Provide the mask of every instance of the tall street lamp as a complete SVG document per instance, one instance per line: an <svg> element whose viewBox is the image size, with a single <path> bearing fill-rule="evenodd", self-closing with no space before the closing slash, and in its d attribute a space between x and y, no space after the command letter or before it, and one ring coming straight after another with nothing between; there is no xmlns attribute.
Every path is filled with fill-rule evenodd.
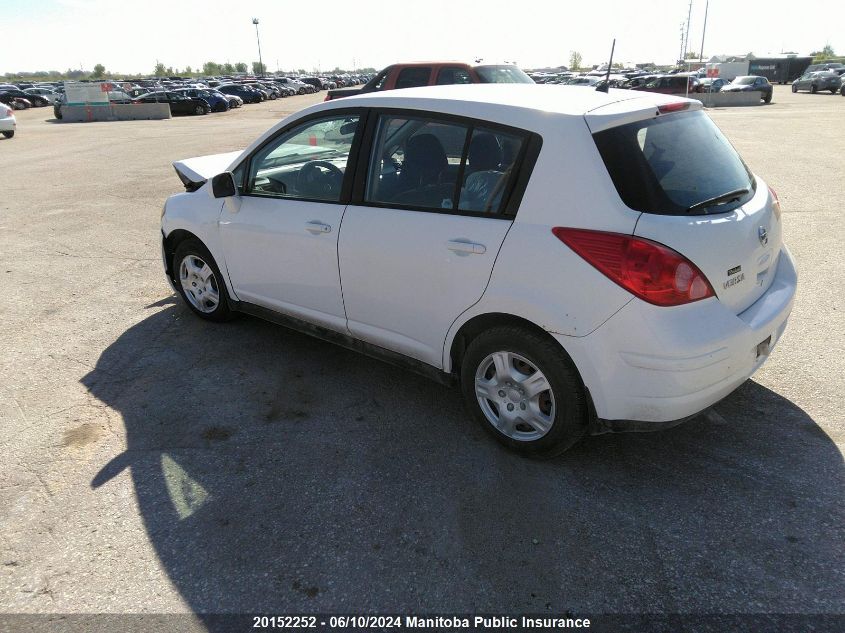
<svg viewBox="0 0 845 633"><path fill-rule="evenodd" d="M264 68L261 53L259 31L258 33L259 18L253 18L251 22L255 25L257 42L258 43L259 63L261 73L256 74L264 74Z"/></svg>

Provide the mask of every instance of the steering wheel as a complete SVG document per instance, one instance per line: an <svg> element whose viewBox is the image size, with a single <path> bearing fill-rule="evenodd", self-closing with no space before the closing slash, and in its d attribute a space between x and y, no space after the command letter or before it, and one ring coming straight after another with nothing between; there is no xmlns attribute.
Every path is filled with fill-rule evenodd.
<svg viewBox="0 0 845 633"><path fill-rule="evenodd" d="M301 194L316 197L329 197L340 192L344 174L337 166L330 162L321 160L315 160L304 164L297 175L297 191Z"/></svg>

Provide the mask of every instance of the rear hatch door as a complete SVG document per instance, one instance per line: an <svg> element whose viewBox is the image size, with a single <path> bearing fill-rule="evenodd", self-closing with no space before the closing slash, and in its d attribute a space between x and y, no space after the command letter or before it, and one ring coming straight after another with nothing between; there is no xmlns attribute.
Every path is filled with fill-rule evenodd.
<svg viewBox="0 0 845 633"><path fill-rule="evenodd" d="M755 302L771 285L782 243L779 205L765 183L751 173L736 151L704 112L698 109L671 105L655 109L649 116L631 121L632 116L618 118L622 125L613 125L608 118L595 127L593 137L618 193L628 207L642 212L633 234L667 245L687 258L705 274L720 301L736 313L742 312Z"/></svg>

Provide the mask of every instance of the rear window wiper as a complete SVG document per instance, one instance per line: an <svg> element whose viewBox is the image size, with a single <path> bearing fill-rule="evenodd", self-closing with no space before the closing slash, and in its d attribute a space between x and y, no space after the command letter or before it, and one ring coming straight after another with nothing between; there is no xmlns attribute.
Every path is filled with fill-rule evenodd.
<svg viewBox="0 0 845 633"><path fill-rule="evenodd" d="M687 208L687 212L693 211L698 209L715 205L727 203L738 199L750 191L746 188L742 188L725 193L705 200L695 204Z"/></svg>

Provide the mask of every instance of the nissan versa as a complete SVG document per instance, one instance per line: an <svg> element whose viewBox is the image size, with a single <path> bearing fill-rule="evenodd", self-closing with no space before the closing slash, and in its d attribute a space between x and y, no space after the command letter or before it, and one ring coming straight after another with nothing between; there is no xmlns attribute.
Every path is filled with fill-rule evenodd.
<svg viewBox="0 0 845 633"><path fill-rule="evenodd" d="M194 313L205 319L224 322L238 312L256 315L460 385L469 411L493 436L514 450L547 457L565 450L587 432L661 428L697 414L731 393L761 366L784 332L796 290L796 270L781 237L781 212L776 193L750 170L696 101L645 92L525 85L469 85L418 88L357 96L313 106L280 122L243 151L174 162L187 191L168 198L161 217L163 260L168 280Z"/></svg>

